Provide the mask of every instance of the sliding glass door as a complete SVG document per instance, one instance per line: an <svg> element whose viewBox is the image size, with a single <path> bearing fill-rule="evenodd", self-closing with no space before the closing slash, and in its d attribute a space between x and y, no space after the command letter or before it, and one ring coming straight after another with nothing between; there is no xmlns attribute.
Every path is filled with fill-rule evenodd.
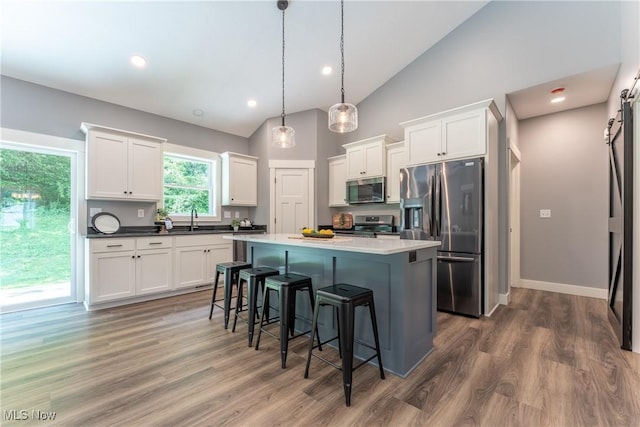
<svg viewBox="0 0 640 427"><path fill-rule="evenodd" d="M3 143L0 152L0 311L4 312L55 304L76 301L75 265L76 243L75 235L76 191L76 156L74 152L28 145Z"/></svg>

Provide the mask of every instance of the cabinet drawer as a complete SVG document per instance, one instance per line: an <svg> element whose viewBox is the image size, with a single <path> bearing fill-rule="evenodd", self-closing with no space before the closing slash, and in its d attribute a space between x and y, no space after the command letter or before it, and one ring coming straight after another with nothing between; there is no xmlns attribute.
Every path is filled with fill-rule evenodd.
<svg viewBox="0 0 640 427"><path fill-rule="evenodd" d="M136 239L136 249L140 250L141 249L152 249L167 248L171 248L173 245L172 239L169 237L151 237L147 238L140 238Z"/></svg>
<svg viewBox="0 0 640 427"><path fill-rule="evenodd" d="M92 253L106 252L110 252L127 251L134 250L135 246L135 239L119 239L105 238L103 239L92 239L90 245Z"/></svg>

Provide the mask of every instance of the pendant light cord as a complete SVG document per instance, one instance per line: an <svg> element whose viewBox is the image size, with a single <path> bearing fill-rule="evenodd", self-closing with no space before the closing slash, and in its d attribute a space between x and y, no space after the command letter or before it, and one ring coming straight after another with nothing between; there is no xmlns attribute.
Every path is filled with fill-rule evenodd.
<svg viewBox="0 0 640 427"><path fill-rule="evenodd" d="M285 127L285 10L283 7L282 12L282 111L281 115L282 121L282 126Z"/></svg>
<svg viewBox="0 0 640 427"><path fill-rule="evenodd" d="M345 101L344 80L344 0L341 0L341 37L340 41L341 61L341 100L344 105Z"/></svg>

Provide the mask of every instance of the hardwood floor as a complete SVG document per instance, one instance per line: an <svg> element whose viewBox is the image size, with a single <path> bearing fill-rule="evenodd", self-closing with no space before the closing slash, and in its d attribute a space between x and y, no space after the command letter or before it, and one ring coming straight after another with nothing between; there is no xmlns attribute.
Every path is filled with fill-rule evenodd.
<svg viewBox="0 0 640 427"><path fill-rule="evenodd" d="M208 320L210 291L95 312L86 312L81 305L67 305L1 315L1 397L2 425L131 426L229 425L234 426L301 426L391 425L451 426L468 425L505 426L640 426L640 355L620 350L606 317L606 301L524 289L513 289L511 305L499 307L491 318L473 319L439 313L435 349L406 380L390 374L381 381L376 366L364 366L355 372L351 408L345 406L340 372L313 359L309 379L303 379L307 340L292 341L285 371L280 368L278 341L264 334L259 352L246 346L246 325L240 322L236 333L223 329L220 309ZM49 417L52 410L56 417L43 422L36 417Z"/></svg>

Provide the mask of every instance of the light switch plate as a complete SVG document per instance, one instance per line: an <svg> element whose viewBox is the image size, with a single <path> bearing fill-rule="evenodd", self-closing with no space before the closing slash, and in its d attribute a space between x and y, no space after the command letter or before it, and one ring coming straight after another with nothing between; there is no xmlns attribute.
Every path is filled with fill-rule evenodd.
<svg viewBox="0 0 640 427"><path fill-rule="evenodd" d="M144 209L138 209L138 218L143 218L144 216Z"/></svg>
<svg viewBox="0 0 640 427"><path fill-rule="evenodd" d="M231 212L229 211L224 211L224 217L225 219L230 218L231 218Z"/></svg>
<svg viewBox="0 0 640 427"><path fill-rule="evenodd" d="M541 209L539 214L540 218L550 218L551 216L551 210L549 209Z"/></svg>
<svg viewBox="0 0 640 427"><path fill-rule="evenodd" d="M235 215L234 213L235 218L239 218L240 217L240 213L237 211L235 211Z"/></svg>

